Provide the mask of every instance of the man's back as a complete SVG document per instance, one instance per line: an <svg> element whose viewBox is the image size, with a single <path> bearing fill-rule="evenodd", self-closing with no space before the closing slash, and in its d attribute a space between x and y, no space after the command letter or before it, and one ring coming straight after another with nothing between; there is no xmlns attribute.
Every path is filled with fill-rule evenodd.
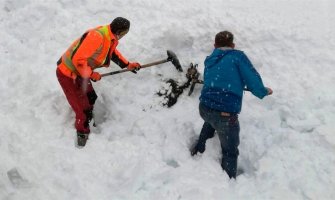
<svg viewBox="0 0 335 200"><path fill-rule="evenodd" d="M200 99L201 103L213 109L225 112L235 113L239 113L241 109L243 93L243 89L247 86L250 91L257 97L262 98L267 94L267 90L264 86L258 72L256 71L247 57L242 51L237 50L227 47L216 48L211 55L207 57L205 61L204 84Z"/></svg>

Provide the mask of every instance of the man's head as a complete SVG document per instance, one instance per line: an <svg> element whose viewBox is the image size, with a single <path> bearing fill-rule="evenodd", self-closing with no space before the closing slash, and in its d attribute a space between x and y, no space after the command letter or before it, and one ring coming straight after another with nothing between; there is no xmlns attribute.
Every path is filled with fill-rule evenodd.
<svg viewBox="0 0 335 200"><path fill-rule="evenodd" d="M231 32L227 31L224 31L217 33L215 37L215 45L214 43L215 48L224 47L229 47L234 48L235 46L234 41L233 43L234 38L233 34Z"/></svg>
<svg viewBox="0 0 335 200"><path fill-rule="evenodd" d="M116 35L118 39L120 39L125 35L128 33L130 26L130 21L126 19L121 17L117 17L112 21L110 25L111 29L111 32Z"/></svg>

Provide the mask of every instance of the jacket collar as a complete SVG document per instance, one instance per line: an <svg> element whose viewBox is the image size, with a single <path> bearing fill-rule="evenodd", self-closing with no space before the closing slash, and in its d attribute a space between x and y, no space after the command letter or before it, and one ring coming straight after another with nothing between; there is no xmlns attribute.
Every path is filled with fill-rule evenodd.
<svg viewBox="0 0 335 200"><path fill-rule="evenodd" d="M110 38L111 41L115 40L118 41L115 35L111 32L110 25L106 25L108 26L108 30Z"/></svg>
<svg viewBox="0 0 335 200"><path fill-rule="evenodd" d="M224 50L233 50L233 48L229 47L220 47L217 49Z"/></svg>

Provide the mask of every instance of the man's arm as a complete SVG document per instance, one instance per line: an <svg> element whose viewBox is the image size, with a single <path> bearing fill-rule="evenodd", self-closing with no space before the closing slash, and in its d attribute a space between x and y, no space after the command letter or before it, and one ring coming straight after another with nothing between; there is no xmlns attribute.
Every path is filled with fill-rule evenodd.
<svg viewBox="0 0 335 200"><path fill-rule="evenodd" d="M125 68L129 65L129 61L124 57L123 56L116 48L112 54L111 60L122 68Z"/></svg>
<svg viewBox="0 0 335 200"><path fill-rule="evenodd" d="M243 81L247 87L252 93L254 95L261 99L265 96L271 93L272 95L272 90L269 88L264 87L261 77L252 64L246 55L242 52L240 57L240 61L239 66L241 76Z"/></svg>

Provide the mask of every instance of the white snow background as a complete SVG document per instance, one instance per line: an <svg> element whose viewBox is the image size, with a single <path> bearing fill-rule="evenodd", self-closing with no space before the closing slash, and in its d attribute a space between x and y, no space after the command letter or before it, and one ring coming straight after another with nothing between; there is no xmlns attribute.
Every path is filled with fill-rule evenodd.
<svg viewBox="0 0 335 200"><path fill-rule="evenodd" d="M328 200L335 199L335 120L335 1L331 0L182 0L161 1L157 0L57 0L1 0L0 5L0 167L0 200L110 200L158 200L281 199L299 199ZM143 64L167 58L166 50L170 49L176 53L185 70L191 62L199 64L199 71L203 73L203 60L212 52L214 36L218 31L229 30L235 34L236 48L245 51L262 77L264 84L274 89L274 94L261 101L246 91L240 119L241 124L239 165L246 171L235 180L230 180L220 166L220 148L217 136L208 141L205 153L194 157L190 157L189 148L200 133L203 121L198 114L198 107L201 85L197 85L191 97L186 90L172 108L161 107L162 98L155 94L166 85L164 81L172 77L182 83L186 81L185 73L178 73L170 63L141 70L138 74L126 73L105 77L93 85L99 96L95 110L98 127L93 129L86 146L81 149L75 147L74 115L55 76L56 62L71 43L88 29L109 23L119 15L131 20L130 32L120 41L118 48L130 61L137 61ZM22 175L16 184L9 180L8 173L15 171ZM98 70L101 74L121 68L113 64L110 68Z"/></svg>

